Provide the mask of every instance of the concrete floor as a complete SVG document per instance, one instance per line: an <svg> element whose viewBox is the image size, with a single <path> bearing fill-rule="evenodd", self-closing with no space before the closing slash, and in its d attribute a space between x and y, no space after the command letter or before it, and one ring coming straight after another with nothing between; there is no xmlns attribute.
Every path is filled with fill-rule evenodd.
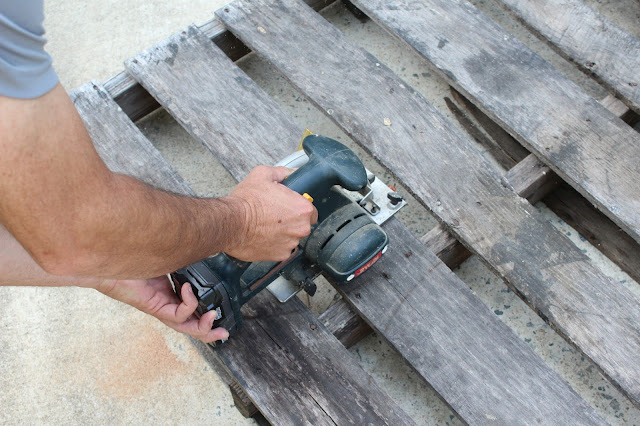
<svg viewBox="0 0 640 426"><path fill-rule="evenodd" d="M253 424L239 415L227 389L186 338L139 312L87 289L0 288L0 351L0 423L116 423L194 423ZM132 1L101 0L96 2L68 1L45 1L49 43L47 47L63 84L69 90L89 80L103 81L123 69L122 61L192 23L204 23L226 0ZM455 271L486 305L521 336L537 353L612 424L640 424L640 411L606 381L594 367L553 331L476 258L471 258ZM390 347L373 334L350 350L355 358L419 424L459 424L454 414ZM322 14L357 43L369 50L452 119L443 97L449 96L448 87L421 58L410 52L373 23L360 23L339 5ZM140 128L199 194L215 196L227 194L234 182L213 157L173 121L164 111L159 111L138 123ZM239 65L300 124L354 146L350 139L281 78L266 62L252 54ZM490 1L473 0L477 6L585 88L595 98L605 97L606 92L540 42ZM640 287L540 203L538 207L560 231L571 237L605 272L640 296ZM634 0L587 0L590 4L640 38L640 5ZM401 218L417 236L424 234L436 221L415 202L401 213ZM315 298L307 300L314 311L319 313L335 298L335 292L324 284ZM391 183L397 183L359 148L354 147L373 171Z"/></svg>

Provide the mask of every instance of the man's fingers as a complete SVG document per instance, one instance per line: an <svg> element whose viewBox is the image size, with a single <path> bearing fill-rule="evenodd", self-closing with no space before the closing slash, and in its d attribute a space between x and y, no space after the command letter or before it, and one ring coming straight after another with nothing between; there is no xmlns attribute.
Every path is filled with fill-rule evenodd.
<svg viewBox="0 0 640 426"><path fill-rule="evenodd" d="M318 212L314 205L313 211L311 217L311 219L310 224L312 225L316 223L317 223L318 219Z"/></svg>
<svg viewBox="0 0 640 426"><path fill-rule="evenodd" d="M180 323L186 321L195 311L198 305L198 301L193 292L192 287L190 283L184 283L181 287L180 295L181 293L182 302L177 307L175 311L175 317L170 320Z"/></svg>
<svg viewBox="0 0 640 426"><path fill-rule="evenodd" d="M204 336L199 338L199 340L203 341L205 343L209 343L220 340L227 339L228 339L229 335L229 334L226 329L220 328L216 328L211 330L208 334Z"/></svg>
<svg viewBox="0 0 640 426"><path fill-rule="evenodd" d="M229 334L225 329L221 328L212 329L212 325L216 317L217 313L214 311L209 311L199 319L195 318L189 319L181 323L176 323L169 321L165 321L165 324L177 331L184 333L201 340L206 343L228 338Z"/></svg>

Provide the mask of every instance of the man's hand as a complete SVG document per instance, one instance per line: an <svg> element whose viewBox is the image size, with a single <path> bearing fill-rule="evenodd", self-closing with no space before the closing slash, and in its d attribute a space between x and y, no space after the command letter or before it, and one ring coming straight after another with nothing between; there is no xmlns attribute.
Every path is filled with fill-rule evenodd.
<svg viewBox="0 0 640 426"><path fill-rule="evenodd" d="M240 235L235 236L231 248L227 249L227 253L239 259L249 261L264 260L282 261L288 258L301 239L310 233L311 225L317 222L318 214L313 204L299 194L280 184L292 171L284 167L276 167L258 166L240 183L235 187L229 197L242 200L245 206L246 214L244 232Z"/></svg>
<svg viewBox="0 0 640 426"><path fill-rule="evenodd" d="M198 304L197 300L190 285L186 284L182 286L181 291L182 302L176 297L167 275L146 280L113 280L105 281L96 287L97 290L110 297L130 305L146 313L155 317L168 326L179 332L185 333L206 343L228 338L228 332L222 328L212 329L212 325L217 314L215 311L208 312L198 319L194 314Z"/></svg>

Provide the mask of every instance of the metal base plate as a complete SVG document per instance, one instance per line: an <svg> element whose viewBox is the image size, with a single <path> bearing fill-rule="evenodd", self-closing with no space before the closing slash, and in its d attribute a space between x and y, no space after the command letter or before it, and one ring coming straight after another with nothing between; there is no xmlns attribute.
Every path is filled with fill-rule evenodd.
<svg viewBox="0 0 640 426"><path fill-rule="evenodd" d="M280 276L267 286L267 289L275 296L278 301L282 303L286 302L296 295L300 291L302 290L302 287L298 287L294 282L288 280L282 276Z"/></svg>

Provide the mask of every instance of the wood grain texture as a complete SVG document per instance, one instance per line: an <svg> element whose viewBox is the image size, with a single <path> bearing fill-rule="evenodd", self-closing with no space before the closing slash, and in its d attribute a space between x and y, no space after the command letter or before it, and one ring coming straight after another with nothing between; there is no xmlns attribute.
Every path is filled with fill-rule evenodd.
<svg viewBox="0 0 640 426"><path fill-rule="evenodd" d="M444 224L440 223L420 238L420 241L451 269L453 269L461 264L465 260L473 254L452 235Z"/></svg>
<svg viewBox="0 0 640 426"><path fill-rule="evenodd" d="M267 292L262 292L243 308L246 324L242 332L216 350L245 391L265 417L273 424L380 424L393 425L414 423L375 383L358 365L346 349L326 329L298 299L294 298L285 304L280 304Z"/></svg>
<svg viewBox="0 0 640 426"><path fill-rule="evenodd" d="M295 150L303 133L303 128L299 126L288 116L282 113L274 100L269 97L197 28L191 26L187 30L175 35L125 62L126 68L165 108L186 130L208 147L237 180L242 180L254 166L261 164L274 164ZM259 147L252 141L258 137L265 143Z"/></svg>
<svg viewBox="0 0 640 426"><path fill-rule="evenodd" d="M195 30L190 30L138 56L135 68L128 63L133 74L180 121L189 123L188 130L208 145L234 175L241 176L252 166L242 156L252 155L249 161L258 161L256 153L274 156L264 161L275 162L282 141L297 142L300 134L283 112L271 108L272 103L237 67ZM486 367L491 374L477 376L475 367L463 373L455 362L445 362L449 374L442 377L440 388L452 388L461 395L455 408L466 409L459 401L473 398L473 390L492 388L493 401L503 400L514 394L523 395L523 399L540 401L531 411L532 415L540 416L567 410L575 415L577 410L588 421L596 419L582 400L523 343L478 300L472 297L473 304L465 303L458 308L471 312L476 324L493 324L486 333L479 325L470 332L477 340L463 356L468 366L481 362L475 355L477 341L488 340L499 344L503 341L508 360L499 360ZM265 383L275 379L271 373L273 360L266 355L273 351L293 364L291 374L320 368L304 358L310 356L284 338L283 333L317 333L309 329L310 319L302 319L291 313L289 303L285 304L286 314L275 317L273 313L279 305L267 305L273 298L263 294L259 305L252 304L245 318L258 318L260 327L283 349L262 349L253 344L242 346L233 339L231 349L221 348L226 361L235 374L251 375L252 382L266 376ZM427 322L416 323L414 313L405 312L405 306L397 306L393 322L396 327L410 328L416 336L430 334L434 327ZM428 341L416 341L407 353L409 359L421 373L430 377L434 373L418 354L432 351ZM322 358L327 357L341 363L347 362L339 356L332 355L336 348L325 348L326 343L319 343L316 336L298 337L294 341L303 341L305 346ZM480 414L483 409L502 417L508 407L512 413L521 409L522 399L516 399L514 405L490 403L480 409L476 404L473 408ZM231 114L201 114L202 104L209 111L213 96L223 98L226 110L238 112ZM364 317L373 322L381 315L379 310L374 313L373 306L379 306L379 301L360 298L361 302L372 307ZM395 290L386 284L376 286L378 298L395 298ZM453 280L456 291L447 297L453 299L458 290L470 291L452 274L439 278L436 273L435 279ZM300 394L300 384L286 374L282 387L291 387ZM228 155L225 146L238 146L229 142L244 139L235 155ZM350 401L338 388L333 398L344 403ZM520 373L523 365L540 374L532 377ZM457 322L455 310L451 310L443 323ZM208 141L209 133L218 128L227 130L218 131L216 141ZM308 374L318 382L327 372L314 372ZM465 384L460 386L451 378L455 375L465 377ZM269 133L269 137L244 137L249 130L253 134ZM243 365L233 366L244 353L248 358ZM305 415L311 424L317 421L315 414ZM346 417L338 423L351 423L354 417ZM449 283L440 283L441 287L453 292ZM452 338L448 344L458 346L459 342ZM208 133L193 130L207 127ZM247 122L252 123L253 129L246 130ZM305 383L306 394L313 388ZM254 401L260 396L248 393ZM378 328L388 338L390 333ZM439 357L449 357L443 350ZM263 126L258 133L254 126ZM432 261L440 262L431 253ZM496 380L488 382L495 374ZM252 336L243 342L251 342ZM214 76L205 76L204 71Z"/></svg>
<svg viewBox="0 0 640 426"><path fill-rule="evenodd" d="M512 165L514 160L490 137L487 136L468 114L467 114L453 101L449 97L444 97L445 103L455 119L465 130L471 137L487 149L487 151L491 156L502 168L507 169ZM519 143L515 142L520 147Z"/></svg>
<svg viewBox="0 0 640 426"><path fill-rule="evenodd" d="M500 0L500 2L510 10L527 26L543 39L547 41L566 58L575 62L578 67L594 77L627 103L635 111L640 113L640 40L631 35L579 0Z"/></svg>
<svg viewBox="0 0 640 426"><path fill-rule="evenodd" d="M155 110L160 106L155 99L148 94L126 71L123 71L110 78L103 83L105 89L114 99L126 114L134 121L142 118ZM226 30L215 17L197 27L234 61L241 58L250 52L248 48L232 34ZM336 0L304 0L308 5L316 10L320 10L332 4Z"/></svg>
<svg viewBox="0 0 640 426"><path fill-rule="evenodd" d="M519 187L518 180L522 181L523 177L519 176L526 163L516 164L509 154L501 154L502 162L513 168L506 173L507 180L517 193L527 199L533 204L538 197L545 197L544 201L547 206L592 243L599 250L631 276L635 281L640 282L640 245L600 212L590 203L568 185L562 184L557 193L552 192L545 196L544 191L556 186L557 176L553 173L541 175L545 170L536 166L531 156L528 168L533 166L531 177L535 179L540 178L531 182L531 189L541 187L537 189L538 193L531 198L526 196ZM512 152L514 148L512 138L494 129L497 125L488 117L467 100L452 89L453 96L474 118L493 140L502 150L493 150L491 154L498 154ZM627 123L634 121L634 113L619 100L610 94L598 102ZM450 245L450 249L453 254L458 252L454 245Z"/></svg>
<svg viewBox="0 0 640 426"><path fill-rule="evenodd" d="M466 137L422 97L370 54L349 42L340 32L303 4L292 0L235 2L217 13L226 26L255 51L262 55L358 142L396 175L417 198L445 223L456 237L492 267L528 303L545 317L551 325L595 362L616 385L638 402L640 395L640 325L639 300L630 292L603 275L569 240L558 232L527 202L501 183L501 176ZM519 104L520 97L512 93L509 102ZM439 20L456 19L443 13Z"/></svg>
<svg viewBox="0 0 640 426"><path fill-rule="evenodd" d="M532 156L527 163L516 164L514 158L519 158L522 154L513 144L520 145L487 116L465 98L451 88L452 96L473 118L486 132L493 141L481 141L486 146L496 145L500 146L491 150L491 154L499 157L497 161L511 169L506 173L507 181L519 195L533 203L543 196L545 204L592 243L599 250L631 276L635 280L640 282L640 245L568 185L564 184L557 194L544 195L549 191L553 191L557 186L558 176L538 166ZM627 123L633 122L635 115L628 107L612 95L608 95L598 102ZM449 256L464 255L464 250L450 240L451 236L445 238L430 232L430 238L439 238L450 243L447 251L437 255L448 265ZM521 186L528 183L530 191L535 191L530 197ZM520 173L530 171L529 178ZM526 150L520 146L524 153L530 156Z"/></svg>
<svg viewBox="0 0 640 426"><path fill-rule="evenodd" d="M559 379L542 360L517 338L511 329L502 322L439 260L397 219L392 219L385 224L385 230L393 236L392 247L383 258L374 265L368 275L346 286L337 288L345 300L368 321L374 330L383 335L452 407L468 424L521 424L527 422L544 424L585 423L597 423L602 422L563 380ZM384 295L382 289L390 289Z"/></svg>
<svg viewBox="0 0 640 426"><path fill-rule="evenodd" d="M557 183L550 170L536 159L534 155L530 154L506 173L505 177L516 193L533 204L556 187ZM341 299L329 307L320 317L330 330L345 346L349 347L368 335L372 330L359 316L348 307L346 302ZM452 270L473 254L453 236L443 224L439 224L420 238L420 241L446 265ZM620 257L621 253L616 250L616 254ZM634 265L625 265L632 269ZM562 205L566 209L570 206Z"/></svg>
<svg viewBox="0 0 640 426"><path fill-rule="evenodd" d="M533 205L552 191L557 186L559 179L544 163L540 162L533 153L528 156L513 167L505 174L506 181L513 187L515 192L523 198L527 199Z"/></svg>
<svg viewBox="0 0 640 426"><path fill-rule="evenodd" d="M488 116L479 109L470 101L450 86L450 91L453 99L466 111L470 114L472 118L500 148L492 151L492 155L497 154L500 157L495 159L508 170L531 153L525 148L507 132ZM503 165L508 163L508 167Z"/></svg>
<svg viewBox="0 0 640 426"><path fill-rule="evenodd" d="M605 254L634 280L640 283L640 248L637 242L631 238L615 224L604 217L585 199L568 185L562 183L556 190L544 198L543 202L555 213L574 228L595 247Z"/></svg>
<svg viewBox="0 0 640 426"><path fill-rule="evenodd" d="M628 107L622 102L618 99L612 95L608 95L598 102L614 114L622 119L627 123L626 117L630 111Z"/></svg>
<svg viewBox="0 0 640 426"><path fill-rule="evenodd" d="M123 112L108 94L104 88L94 83L88 83L70 92L70 96L82 118L97 151L107 166L114 172L133 176L152 186L183 195L194 195L194 193L182 178L177 174L156 149Z"/></svg>
<svg viewBox="0 0 640 426"><path fill-rule="evenodd" d="M231 392L234 403L236 407L245 418L253 417L257 412L258 414L258 410L248 396L244 390L238 383L234 381L229 387Z"/></svg>
<svg viewBox="0 0 640 426"><path fill-rule="evenodd" d="M345 347L349 348L373 332L370 326L357 314L354 311L344 299L339 299L328 307L318 318L327 328Z"/></svg>
<svg viewBox="0 0 640 426"><path fill-rule="evenodd" d="M508 131L541 160L640 243L640 163L635 159L640 158L640 135L616 117L540 57L464 0L437 0L426 3L404 1L358 0L353 2L374 19L430 61L447 81Z"/></svg>
<svg viewBox="0 0 640 426"><path fill-rule="evenodd" d="M412 420L388 397L358 365L335 337L313 318L309 310L296 297L286 304L276 303L271 295L264 291L244 308L245 326L239 334L217 350L228 368L263 415L272 423L297 424L330 424L343 422L357 424L413 424ZM236 179L240 180L256 165L274 163L294 150L303 131L291 119L279 110L278 106L196 27L189 28L127 61L126 65L131 73L189 133L208 147Z"/></svg>

